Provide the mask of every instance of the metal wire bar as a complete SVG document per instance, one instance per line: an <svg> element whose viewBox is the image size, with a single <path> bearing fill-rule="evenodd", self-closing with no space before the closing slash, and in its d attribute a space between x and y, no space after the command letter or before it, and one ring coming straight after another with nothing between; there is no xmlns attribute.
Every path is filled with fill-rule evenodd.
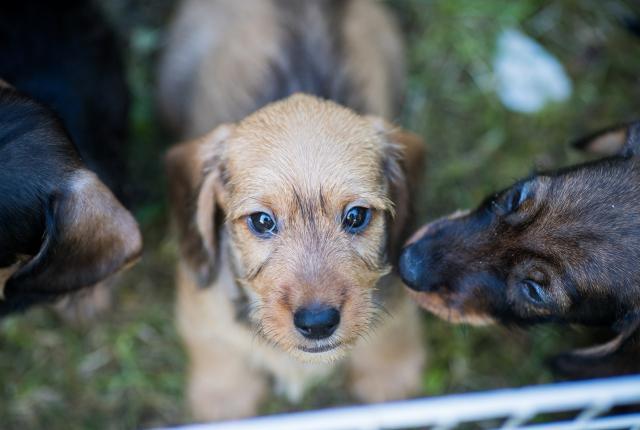
<svg viewBox="0 0 640 430"><path fill-rule="evenodd" d="M629 429L634 430L640 426L640 414L631 414L627 415L600 418L591 420L586 422L582 421L558 422L548 423L521 427L517 430L598 430Z"/></svg>
<svg viewBox="0 0 640 430"><path fill-rule="evenodd" d="M269 416L230 422L192 425L178 428L185 430L382 430L432 427L439 428L452 428L461 423L474 423L494 419L506 419L502 428L526 430L561 430L630 429L640 427L640 414L632 414L597 418L600 414L615 406L640 405L640 376L556 384L429 398L382 404L357 406ZM527 421L541 414L555 413L581 410L576 419L570 421L527 425Z"/></svg>

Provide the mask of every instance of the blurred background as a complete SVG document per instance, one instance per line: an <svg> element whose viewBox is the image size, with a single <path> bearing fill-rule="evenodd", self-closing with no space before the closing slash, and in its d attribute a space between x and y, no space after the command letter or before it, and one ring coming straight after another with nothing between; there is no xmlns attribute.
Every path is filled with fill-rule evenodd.
<svg viewBox="0 0 640 430"><path fill-rule="evenodd" d="M418 197L417 223L433 219L456 209L476 206L483 198L536 169L555 168L587 159L571 149L568 142L599 128L640 117L640 3L631 1L573 0L468 1L460 0L398 0L386 2L396 13L406 36L409 76L405 108L398 122L424 136L430 149L425 178ZM71 325L46 307L0 321L0 428L111 429L146 427L189 422L182 396L186 360L173 325L173 270L177 244L169 237L161 154L173 142L155 109L155 63L163 43L164 28L176 3L166 0L111 0L101 2L119 33L125 50L132 99L129 158L136 183L141 190L135 212L145 234L146 249L143 261L121 278L111 312L91 323ZM544 383L554 380L544 364L549 355L589 343L590 334L574 329L546 326L527 331L492 327L479 328L452 326L424 313L425 334L429 348L429 364L423 376L423 395L429 395ZM262 412L271 413L349 403L339 376L310 391L302 405L291 405L278 398L270 399Z"/></svg>

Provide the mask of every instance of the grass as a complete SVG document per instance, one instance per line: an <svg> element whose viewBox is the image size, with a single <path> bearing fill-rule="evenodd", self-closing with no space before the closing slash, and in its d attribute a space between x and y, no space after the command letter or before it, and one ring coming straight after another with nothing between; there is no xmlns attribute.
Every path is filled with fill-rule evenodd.
<svg viewBox="0 0 640 430"><path fill-rule="evenodd" d="M633 14L631 3L597 1L443 1L402 0L390 2L408 36L409 80L405 109L399 122L424 136L431 150L421 195L417 196L420 221L432 219L455 209L474 206L485 196L537 168L553 168L585 159L567 146L567 142L594 129L638 116L640 93L640 41L622 26L620 17ZM136 211L146 236L146 253L142 263L122 277L112 312L93 324L79 328L63 321L49 308L41 308L0 321L0 428L90 429L135 428L188 421L182 400L185 356L173 326L172 268L176 253L175 244L167 235L164 186L159 159L170 142L153 107L153 64L162 40L162 29L170 8L168 1L117 0L109 3L109 10L128 45L129 76L134 101L131 112L132 134L130 160L145 193ZM425 314L424 321L430 358L423 382L425 395L541 383L553 380L545 366L545 358L585 340L581 333L569 336L555 327L542 327L529 331L453 326ZM525 115L507 111L492 91L491 66L497 34L507 27L517 27L540 42L561 61L573 81L573 93L569 101L551 106L536 114ZM289 405L277 397L265 404L265 412L311 408L345 401L339 377L310 392L302 405Z"/></svg>

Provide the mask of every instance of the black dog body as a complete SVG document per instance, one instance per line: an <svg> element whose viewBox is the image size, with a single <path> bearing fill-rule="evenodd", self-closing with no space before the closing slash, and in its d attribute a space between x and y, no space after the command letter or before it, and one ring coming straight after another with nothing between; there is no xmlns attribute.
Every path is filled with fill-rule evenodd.
<svg viewBox="0 0 640 430"><path fill-rule="evenodd" d="M128 131L128 119L129 97L122 54L115 34L94 2L85 0L8 0L3 2L0 18L0 78L18 90L53 110L61 119L64 126L78 150L83 161L114 193L122 201L126 202L129 192L125 147Z"/></svg>
<svg viewBox="0 0 640 430"><path fill-rule="evenodd" d="M141 238L136 222L114 195L125 197L128 180L124 153L128 116L128 97L123 68L114 35L92 2L82 0L44 1L12 1L4 2L0 21L0 177L0 315L23 309L35 303L53 300L69 292L96 284L135 259L141 251Z"/></svg>
<svg viewBox="0 0 640 430"><path fill-rule="evenodd" d="M52 300L66 293L95 284L138 257L141 247L141 239L135 220L98 178L85 167L58 117L46 107L10 88L0 88L0 244L0 270L5 270L6 283L1 284L0 315L25 308L34 303Z"/></svg>

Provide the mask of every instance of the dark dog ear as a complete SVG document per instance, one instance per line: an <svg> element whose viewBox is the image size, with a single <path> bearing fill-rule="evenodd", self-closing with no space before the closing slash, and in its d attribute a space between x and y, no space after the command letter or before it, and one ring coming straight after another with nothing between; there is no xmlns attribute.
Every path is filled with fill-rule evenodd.
<svg viewBox="0 0 640 430"><path fill-rule="evenodd" d="M622 322L618 336L604 344L593 347L573 351L553 357L550 362L551 369L557 376L566 379L585 379L609 377L627 374L634 374L640 372L640 361L638 357L640 353L640 315L634 314L629 316Z"/></svg>
<svg viewBox="0 0 640 430"><path fill-rule="evenodd" d="M217 227L224 219L224 214L220 212L219 203L223 196L221 167L218 161L221 145L231 133L232 125L221 125L213 131L201 138L177 145L170 150L165 158L169 184L170 203L173 221L177 232L182 257L195 274L201 287L209 285L214 280L217 255Z"/></svg>
<svg viewBox="0 0 640 430"><path fill-rule="evenodd" d="M605 156L621 155L622 156L635 156L640 155L640 120L632 123L628 124L614 126L594 133L578 140L571 145L576 148L587 152Z"/></svg>
<svg viewBox="0 0 640 430"><path fill-rule="evenodd" d="M117 200L107 187L91 172L81 169L71 175L68 183L48 198L45 210L45 233L42 244L37 254L11 276L4 288L4 306L25 307L32 303L57 297L65 293L96 284L136 260L142 251L142 238L136 222L132 216Z"/></svg>
<svg viewBox="0 0 640 430"><path fill-rule="evenodd" d="M386 146L383 164L383 170L389 184L391 198L395 207L395 214L389 232L389 253L391 261L395 263L402 245L412 229L410 218L413 208L411 203L424 173L424 162L427 148L420 136L393 126L382 119L373 117L372 121L374 126L383 138Z"/></svg>

